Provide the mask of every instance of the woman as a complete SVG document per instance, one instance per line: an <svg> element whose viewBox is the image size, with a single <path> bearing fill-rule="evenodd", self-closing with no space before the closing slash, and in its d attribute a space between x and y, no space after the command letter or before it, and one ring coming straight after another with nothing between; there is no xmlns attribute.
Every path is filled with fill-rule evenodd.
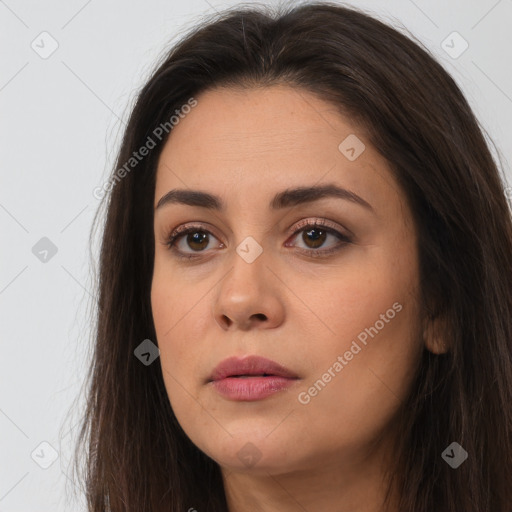
<svg viewBox="0 0 512 512"><path fill-rule="evenodd" d="M503 183L474 115L454 81L425 50L395 30L365 14L329 2L298 6L276 15L254 7L226 11L188 35L170 51L138 95L110 182L98 190L108 201L101 256L95 353L90 372L88 404L80 441L87 449L87 498L90 511L321 511L510 512L512 505L512 223Z"/></svg>

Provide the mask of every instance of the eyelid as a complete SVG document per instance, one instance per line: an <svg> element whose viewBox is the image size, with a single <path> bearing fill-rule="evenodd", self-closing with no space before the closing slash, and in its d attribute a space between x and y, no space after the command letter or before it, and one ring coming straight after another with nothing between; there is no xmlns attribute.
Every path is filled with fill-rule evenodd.
<svg viewBox="0 0 512 512"><path fill-rule="evenodd" d="M353 235L349 230L330 220L323 218L310 217L297 221L287 232L287 240L290 236L294 236L294 240L304 229L310 226L313 228L318 227L322 228L330 234L338 238L339 242L337 246L333 248L305 249L301 248L297 248L298 252L304 253L314 257L326 256L336 251L340 246L352 243ZM221 247L225 247L225 245L215 233L215 228L212 229L209 224L201 221L193 222L181 225L171 231L171 233L165 237L164 245L179 258L190 260L202 257L202 251L195 251L183 253L176 248L176 244L182 237L191 232L199 231L207 233L211 235L220 242ZM211 251L204 251L206 253Z"/></svg>
<svg viewBox="0 0 512 512"><path fill-rule="evenodd" d="M331 228L337 231L344 231L347 237L352 237L354 236L352 232L346 228L334 222L324 218L307 217L298 221L289 228L287 232L287 236L295 234L300 228L310 225L314 226L319 225ZM181 225L171 231L167 238L170 238L183 232L190 228L207 231L211 230L215 231L215 228L209 228L203 229L207 226L211 226L209 224L201 221L196 222L192 221L191 222ZM219 238L214 232L213 234L218 238Z"/></svg>
<svg viewBox="0 0 512 512"><path fill-rule="evenodd" d="M166 237L168 239L175 237L185 232L189 229L195 229L198 231L202 231L209 232L214 231L214 228L208 227L211 226L207 223L201 222L197 222L192 221L192 222L180 225L171 231Z"/></svg>
<svg viewBox="0 0 512 512"><path fill-rule="evenodd" d="M336 223L324 218L315 218L307 217L309 218L302 219L298 221L291 227L289 229L286 236L291 236L297 233L302 228L309 226L313 227L318 226L329 228L337 232L340 231L340 226ZM196 229L199 231L203 231L211 233L218 239L220 237L210 231L215 231L214 228L206 227L210 224L199 221L196 223L193 221L189 223L183 224L172 230L169 234L165 236L166 242L172 239L174 239L181 234L185 234L188 229ZM346 228L342 227L341 231L345 231L348 233L338 233L348 238L354 235Z"/></svg>
<svg viewBox="0 0 512 512"><path fill-rule="evenodd" d="M315 227L316 226L320 226L326 228L327 232L329 230L334 231L343 236L347 238L351 238L354 236L351 231L336 223L325 218L308 217L300 220L295 223L288 231L288 235L292 235L303 228L309 226Z"/></svg>

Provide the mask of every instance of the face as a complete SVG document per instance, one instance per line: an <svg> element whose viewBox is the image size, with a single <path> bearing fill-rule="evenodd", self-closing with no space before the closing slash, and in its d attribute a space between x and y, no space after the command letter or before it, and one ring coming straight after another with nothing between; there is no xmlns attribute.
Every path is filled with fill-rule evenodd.
<svg viewBox="0 0 512 512"><path fill-rule="evenodd" d="M166 390L175 415L192 442L225 469L270 472L298 471L364 459L368 447L387 430L409 388L413 369L421 350L418 322L419 275L416 233L410 209L385 160L371 146L362 129L340 115L333 106L302 90L282 85L255 90L214 89L197 97L197 104L173 129L158 162L154 205L155 262L151 293L152 310ZM263 356L288 369L295 379L256 377L226 379L223 384L208 382L216 366L228 357ZM160 202L170 190L199 191L216 196L219 206L199 195L187 198L175 194ZM231 386L242 391L235 395L222 392ZM270 394L254 394L256 389L265 388ZM322 194L313 188L328 186ZM168 237L180 231L171 244Z"/></svg>

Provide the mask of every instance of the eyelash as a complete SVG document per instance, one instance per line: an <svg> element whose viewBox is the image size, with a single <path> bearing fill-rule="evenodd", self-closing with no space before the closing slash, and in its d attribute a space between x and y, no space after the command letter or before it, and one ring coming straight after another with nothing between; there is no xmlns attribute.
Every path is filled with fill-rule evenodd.
<svg viewBox="0 0 512 512"><path fill-rule="evenodd" d="M328 249L320 250L314 249L301 249L300 251L312 257L325 257L336 252L349 243L351 243L351 239L333 228L327 227L325 221L320 219L312 221L309 219L298 223L295 230L292 234L293 238L307 228L320 228L328 234L338 237L342 241L335 246ZM175 244L183 237L190 233L194 233L199 232L208 234L214 236L211 232L198 225L186 226L175 229L167 238L165 244L170 251L172 251L177 258L185 260L189 260L201 257L201 251L196 251L197 254L184 254L175 248Z"/></svg>

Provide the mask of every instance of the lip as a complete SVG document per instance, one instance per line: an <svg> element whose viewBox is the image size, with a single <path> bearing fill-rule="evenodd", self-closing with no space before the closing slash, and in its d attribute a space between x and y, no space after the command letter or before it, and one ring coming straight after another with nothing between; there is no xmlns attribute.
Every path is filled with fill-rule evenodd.
<svg viewBox="0 0 512 512"><path fill-rule="evenodd" d="M251 355L242 358L236 357L230 357L221 362L214 370L207 383L223 396L232 400L254 401L263 399L294 384L299 378L295 373L276 362L260 356Z"/></svg>
<svg viewBox="0 0 512 512"><path fill-rule="evenodd" d="M274 361L260 356L250 355L240 358L235 356L227 358L217 365L210 376L209 381L215 381L223 379L227 377L231 377L247 375L261 375L266 374L272 376L294 379L299 377L288 369Z"/></svg>

